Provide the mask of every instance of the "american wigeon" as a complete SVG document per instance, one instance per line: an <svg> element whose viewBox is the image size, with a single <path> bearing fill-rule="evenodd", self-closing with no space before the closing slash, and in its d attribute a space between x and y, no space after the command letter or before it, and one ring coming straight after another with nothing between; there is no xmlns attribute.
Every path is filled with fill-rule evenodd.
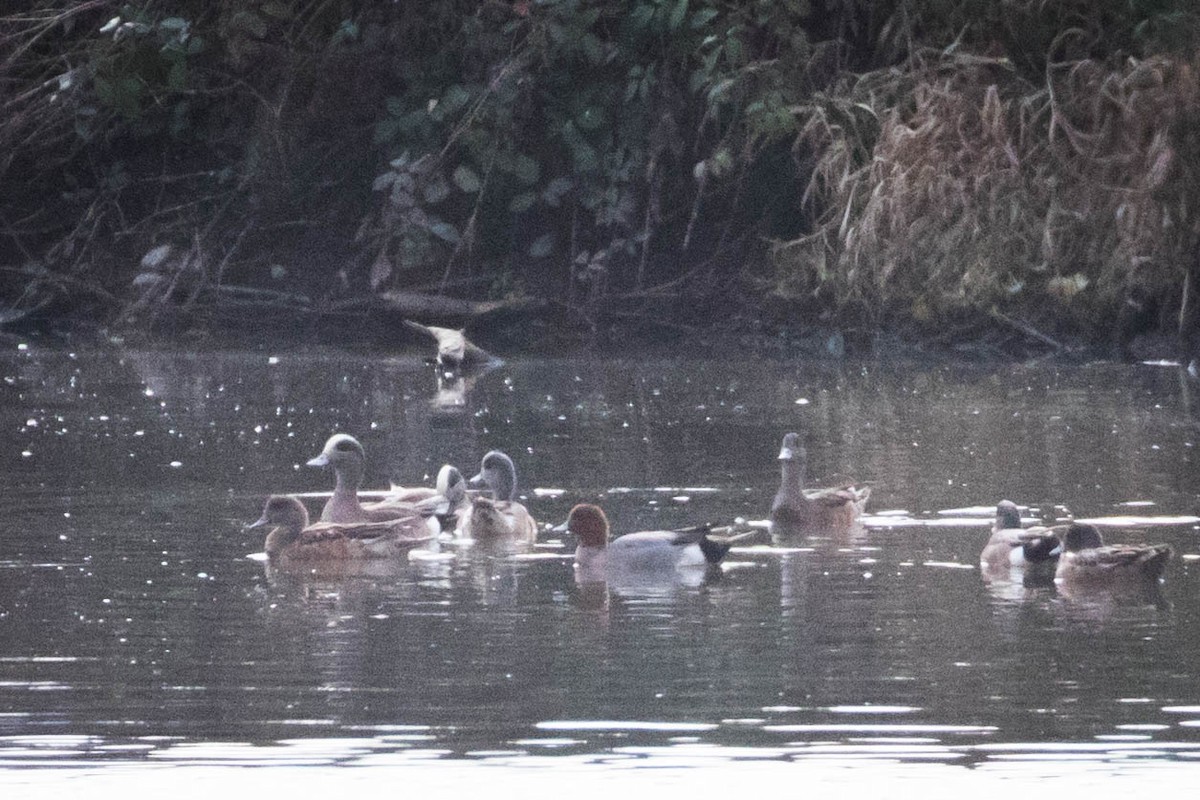
<svg viewBox="0 0 1200 800"><path fill-rule="evenodd" d="M267 499L262 516L248 528L273 527L266 537L264 550L273 562L374 559L396 558L416 547L432 541L437 535L437 520L410 516L382 522L332 523L319 522L310 526L308 512L300 499L291 496L273 495Z"/></svg>
<svg viewBox="0 0 1200 800"><path fill-rule="evenodd" d="M1010 501L1004 500L997 505L996 516L991 536L980 554L980 568L985 577L1002 577L1010 574L1013 569L1036 568L1040 565L1052 566L1058 558L1061 551L1061 543L1054 529L1039 527L1023 528L1018 507Z"/></svg>
<svg viewBox="0 0 1200 800"><path fill-rule="evenodd" d="M565 523L555 529L569 532L576 537L575 567L581 580L605 580L612 572L657 572L668 573L678 570L713 567L723 560L735 540L755 533L724 537L714 537L711 526L705 525L673 530L644 531L629 533L610 540L610 524L603 510L597 505L584 503L573 506Z"/></svg>
<svg viewBox="0 0 1200 800"><path fill-rule="evenodd" d="M458 532L460 536L477 540L509 540L533 544L537 535L537 524L523 505L517 501L517 485L516 468L511 458L501 451L492 450L482 458L480 472L467 481L470 487L487 491L492 497L479 496L472 498L470 508L460 519Z"/></svg>
<svg viewBox="0 0 1200 800"><path fill-rule="evenodd" d="M500 541L518 544L534 544L537 536L537 525L521 503L510 503L494 500L485 496L479 496L471 499L469 508L459 522L458 533L462 537L481 542L496 542Z"/></svg>
<svg viewBox="0 0 1200 800"><path fill-rule="evenodd" d="M465 505L468 495L465 480L460 471L452 465L446 464L440 468L434 487L396 487L384 498L376 503L364 505L364 508L374 511L393 509L400 511L409 510L422 515L433 513L443 524L443 530L453 530L455 526L453 520Z"/></svg>
<svg viewBox="0 0 1200 800"><path fill-rule="evenodd" d="M1098 529L1093 525L1075 522L1067 526L1062 534L1063 551L1059 559L1054 580L1059 583L1102 586L1109 586L1141 582L1155 582L1162 576L1173 551L1168 544L1139 545L1131 544L1105 545Z"/></svg>
<svg viewBox="0 0 1200 800"><path fill-rule="evenodd" d="M784 436L778 459L781 465L781 482L771 507L770 518L773 536L844 531L853 528L864 509L871 489L848 484L829 488L809 490L804 489L807 455L797 433L789 433Z"/></svg>
<svg viewBox="0 0 1200 800"><path fill-rule="evenodd" d="M436 491L423 491L424 500L412 502L390 496L379 502L363 504L358 497L358 491L362 483L365 469L365 451L360 442L350 434L338 433L328 439L321 453L308 461L307 466L332 468L335 474L335 489L323 508L320 517L321 522L350 523L387 521L400 517L424 514L423 502L430 501L437 505Z"/></svg>

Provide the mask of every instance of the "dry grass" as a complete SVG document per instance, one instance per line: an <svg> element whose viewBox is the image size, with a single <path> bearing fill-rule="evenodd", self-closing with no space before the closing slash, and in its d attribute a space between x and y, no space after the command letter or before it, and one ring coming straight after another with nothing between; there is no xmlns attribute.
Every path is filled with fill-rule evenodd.
<svg viewBox="0 0 1200 800"><path fill-rule="evenodd" d="M902 316L936 324L948 314L996 310L1038 320L1038 327L1098 331L1110 325L1126 302L1152 300L1178 311L1196 253L1200 114L1196 63L1164 57L1109 65L1085 59L1049 65L1042 85L1029 84L1005 60L938 54L909 69L868 76L849 88L841 100L822 103L812 113L799 145L819 154L808 197L823 213L812 235L776 246L779 292L817 298L880 323Z"/></svg>

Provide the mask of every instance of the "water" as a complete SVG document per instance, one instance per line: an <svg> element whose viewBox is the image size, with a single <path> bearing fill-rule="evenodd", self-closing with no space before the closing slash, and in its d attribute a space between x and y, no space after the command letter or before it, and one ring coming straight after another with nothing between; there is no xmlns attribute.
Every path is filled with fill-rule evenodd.
<svg viewBox="0 0 1200 800"><path fill-rule="evenodd" d="M370 790L402 779L436 787L486 780L496 791L586 784L597 792L648 780L703 791L713 770L766 786L786 775L859 788L905 781L947 793L976 790L985 776L1056 783L1193 780L1200 749L1200 608L1195 388L1174 369L1151 365L997 366L596 359L514 362L460 385L441 385L419 359L303 353L66 352L11 345L0 356L0 488L7 514L0 520L0 786L31 796L81 788L161 795L166 765L191 769L191 791L209 793L262 780L250 767L270 765L272 787L350 780ZM268 493L324 491L330 476L303 466L334 430L355 433L367 447L369 487L429 482L444 461L471 473L486 450L500 447L515 457L528 507L542 523L559 523L576 501L600 501L619 531L764 518L777 484L778 439L789 429L802 430L814 479L853 476L874 486L865 531L842 539L815 536L790 548L738 547L720 577L634 586L576 587L569 559L574 543L547 532L535 553L505 559L466 549L348 575L280 576L248 556L262 549L261 533L244 530ZM985 585L976 567L991 507L1006 496L1047 519L1063 514L1138 525L1105 527L1111 541L1169 541L1177 550L1161 590L1139 597L1067 597L1049 586Z"/></svg>

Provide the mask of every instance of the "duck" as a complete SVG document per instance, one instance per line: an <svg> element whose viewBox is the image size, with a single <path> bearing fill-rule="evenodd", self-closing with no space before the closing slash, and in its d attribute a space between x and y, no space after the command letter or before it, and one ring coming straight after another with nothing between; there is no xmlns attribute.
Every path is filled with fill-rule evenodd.
<svg viewBox="0 0 1200 800"><path fill-rule="evenodd" d="M426 325L410 320L404 320L405 325L434 339L437 345L436 364L443 369L453 370L463 367L494 363L497 359L489 353L468 340L465 334L465 329L457 329Z"/></svg>
<svg viewBox="0 0 1200 800"><path fill-rule="evenodd" d="M572 508L565 523L554 530L572 533L578 540L574 564L577 576L583 581L602 580L614 573L629 572L652 572L669 573L678 570L704 569L716 567L725 558L736 539L749 534L719 538L712 535L712 525L702 525L672 530L643 531L628 533L612 539L610 525L604 510L595 504L581 503Z"/></svg>
<svg viewBox="0 0 1200 800"><path fill-rule="evenodd" d="M466 481L459 470L451 464L445 464L440 468L434 488L430 490L422 487L414 487L386 497L378 502L364 505L364 509L373 514L396 512L400 517L412 513L422 516L434 516L438 522L441 532L455 532L469 497Z"/></svg>
<svg viewBox="0 0 1200 800"><path fill-rule="evenodd" d="M464 538L484 542L502 542L531 545L535 542L537 535L537 524L520 503L507 503L484 496L472 497L469 510L459 523L458 534Z"/></svg>
<svg viewBox="0 0 1200 800"><path fill-rule="evenodd" d="M378 503L362 504L358 496L364 473L365 451L360 442L350 434L336 433L328 439L321 453L306 462L307 466L333 468L336 478L335 489L322 510L319 521L335 523L379 522L412 515L427 516L429 511L441 504L436 491L421 493L422 499L418 501L403 500L399 494L388 497Z"/></svg>
<svg viewBox="0 0 1200 800"><path fill-rule="evenodd" d="M537 535L537 524L528 511L516 498L517 481L515 464L508 455L498 450L491 450L482 458L480 471L467 482L469 487L486 490L492 497L480 494L471 498L471 509L460 518L458 533L461 537L477 540L504 540L533 544Z"/></svg>
<svg viewBox="0 0 1200 800"><path fill-rule="evenodd" d="M831 488L808 490L804 489L807 455L796 432L785 434L778 458L781 464L781 482L770 510L772 535L847 530L853 528L864 509L870 494L870 487L847 484Z"/></svg>
<svg viewBox="0 0 1200 800"><path fill-rule="evenodd" d="M1002 577L1015 568L1019 569L1055 564L1061 552L1061 542L1056 529L1037 526L1026 529L1022 527L1020 512L1016 504L1008 500L1002 500L997 506L991 536L980 554L980 569L985 576Z"/></svg>
<svg viewBox="0 0 1200 800"><path fill-rule="evenodd" d="M266 538L264 548L269 560L276 563L334 560L382 559L401 557L413 548L433 541L437 534L436 523L417 516L404 517L383 522L332 523L320 522L311 525L307 509L299 498L287 495L271 495L266 501L261 517L246 527L250 529L273 526Z"/></svg>
<svg viewBox="0 0 1200 800"><path fill-rule="evenodd" d="M451 464L445 464L440 468L433 487L425 487L419 486L405 487L393 485L387 495L378 502L367 507L385 507L389 505L412 505L421 508L435 509L439 513L451 512L459 506L467 497L466 481L459 470Z"/></svg>
<svg viewBox="0 0 1200 800"><path fill-rule="evenodd" d="M1067 526L1061 535L1063 551L1059 559L1055 575L1055 583L1100 586L1143 582L1156 583L1162 576L1174 550L1167 544L1140 545L1134 544L1105 545L1098 529L1090 524L1075 522Z"/></svg>

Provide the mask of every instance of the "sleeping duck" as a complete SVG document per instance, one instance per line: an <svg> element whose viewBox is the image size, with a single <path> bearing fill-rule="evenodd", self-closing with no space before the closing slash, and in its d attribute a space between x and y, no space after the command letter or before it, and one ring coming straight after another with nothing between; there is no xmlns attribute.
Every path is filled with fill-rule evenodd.
<svg viewBox="0 0 1200 800"><path fill-rule="evenodd" d="M1061 543L1054 529L1036 526L1027 529L1022 527L1020 511L1012 501L1004 500L997 505L996 516L992 534L980 555L980 569L985 578L998 579L1011 577L1014 569L1038 568L1041 564L1051 569L1061 553ZM1044 577L1048 580L1053 576L1048 574Z"/></svg>

